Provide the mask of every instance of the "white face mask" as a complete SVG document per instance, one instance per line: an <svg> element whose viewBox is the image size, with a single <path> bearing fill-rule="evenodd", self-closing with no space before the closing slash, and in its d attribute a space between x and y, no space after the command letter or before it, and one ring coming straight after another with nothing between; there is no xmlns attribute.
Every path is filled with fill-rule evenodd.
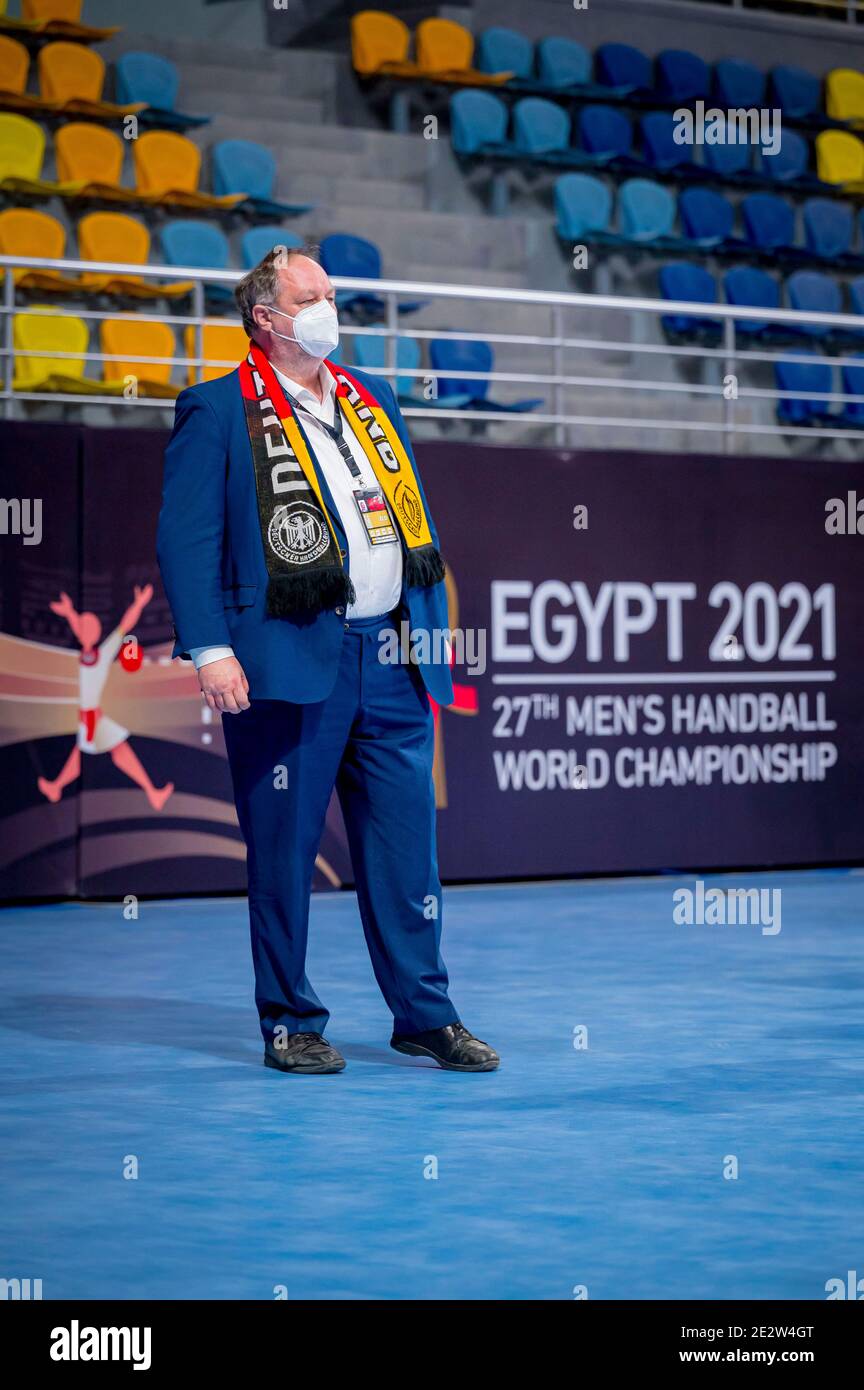
<svg viewBox="0 0 864 1390"><path fill-rule="evenodd" d="M270 311L295 321L294 339L270 329L275 335L286 341L296 341L303 351L316 358L324 358L336 348L339 342L339 324L336 310L325 298L314 304L303 308L296 316L292 316L270 305L266 306Z"/></svg>

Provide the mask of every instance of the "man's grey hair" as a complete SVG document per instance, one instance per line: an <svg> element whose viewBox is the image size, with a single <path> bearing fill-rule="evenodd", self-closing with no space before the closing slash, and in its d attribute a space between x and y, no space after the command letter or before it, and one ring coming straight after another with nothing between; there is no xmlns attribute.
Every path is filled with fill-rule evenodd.
<svg viewBox="0 0 864 1390"><path fill-rule="evenodd" d="M245 331L251 336L257 327L252 314L252 309L255 304L271 305L278 295L278 272L286 266L291 257L304 256L319 262L319 246L310 243L295 247L289 247L282 244L276 244L268 254L235 285L234 296L241 315Z"/></svg>

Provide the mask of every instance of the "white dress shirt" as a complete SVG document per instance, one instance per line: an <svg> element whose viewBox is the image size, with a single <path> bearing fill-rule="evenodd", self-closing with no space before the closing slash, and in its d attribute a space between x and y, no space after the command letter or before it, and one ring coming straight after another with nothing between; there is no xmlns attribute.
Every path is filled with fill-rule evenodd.
<svg viewBox="0 0 864 1390"><path fill-rule="evenodd" d="M343 433L362 476L353 478L331 435L315 421L323 420L332 427L335 417L335 379L322 362L319 372L323 400L273 367L281 386L301 405L300 421L330 489L348 543L350 572L356 595L355 602L347 606L346 618L363 618L388 613L398 605L401 596L403 563L401 543L371 546L353 497L354 489L377 487L377 479L368 458L349 427ZM208 663L234 654L230 645L189 649L196 669Z"/></svg>

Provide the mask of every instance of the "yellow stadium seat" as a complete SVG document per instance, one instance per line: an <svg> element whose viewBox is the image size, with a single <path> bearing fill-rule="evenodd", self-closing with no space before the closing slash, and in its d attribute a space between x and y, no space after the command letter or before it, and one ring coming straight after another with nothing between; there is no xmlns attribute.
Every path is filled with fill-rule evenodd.
<svg viewBox="0 0 864 1390"><path fill-rule="evenodd" d="M16 314L13 320L13 344L16 351L13 383L15 388L24 391L58 389L59 384L84 378L85 364L83 354L87 351L89 340L88 327L82 319L69 315L59 315L49 310L44 313L28 312ZM18 351L39 351L40 356L18 357ZM52 353L82 354L82 356L64 357L51 356ZM43 310L49 306L33 306Z"/></svg>
<svg viewBox="0 0 864 1390"><path fill-rule="evenodd" d="M0 187L8 180L16 180L28 182L39 182L44 157L45 135L42 129L36 122L18 114L0 112Z"/></svg>
<svg viewBox="0 0 864 1390"><path fill-rule="evenodd" d="M78 224L78 244L81 259L106 262L144 264L148 263L150 247L150 233L141 221L122 213L98 211L83 217ZM130 274L83 272L81 279L82 286L88 291L130 296L141 299L173 298L188 294L193 287L193 281L181 281L163 285L157 281Z"/></svg>
<svg viewBox="0 0 864 1390"><path fill-rule="evenodd" d="M224 366L205 366L199 379L198 370L192 366L188 367L188 382L191 386L199 380L210 381L226 375L236 367L249 351L249 339L244 329L239 326L209 322L203 325L201 357L212 361L223 361L231 364ZM186 357L197 357L194 326L189 326L185 331L184 343Z"/></svg>
<svg viewBox="0 0 864 1390"><path fill-rule="evenodd" d="M402 68L407 75L417 73L416 65L409 61L410 32L407 26L398 18L382 11L368 10L355 14L351 21L351 39L353 67L363 76L385 71L389 74Z"/></svg>
<svg viewBox="0 0 864 1390"><path fill-rule="evenodd" d="M58 179L62 182L87 184L94 182L119 187L124 155L123 141L115 132L91 123L71 122L58 128L55 138L55 150Z"/></svg>
<svg viewBox="0 0 864 1390"><path fill-rule="evenodd" d="M58 20L76 24L80 22L82 6L82 0L22 0L22 19L30 21L42 22Z"/></svg>
<svg viewBox="0 0 864 1390"><path fill-rule="evenodd" d="M0 213L0 254L59 259L64 255L66 235L63 225L55 218L41 211L28 208L10 208ZM22 288L71 292L77 289L80 283L77 277L65 276L56 270L23 268L13 271L13 281Z"/></svg>
<svg viewBox="0 0 864 1390"><path fill-rule="evenodd" d="M194 208L205 207L232 207L246 198L245 192L219 196L202 193L198 190L201 156L197 146L187 137L171 131L156 130L145 133L132 142L137 191L150 201L169 205L178 204Z"/></svg>
<svg viewBox="0 0 864 1390"><path fill-rule="evenodd" d="M472 68L474 45L473 35L465 27L453 21L432 17L419 22L415 32L415 45L418 69L425 77L448 82L476 85L499 85L513 76L512 72L488 74Z"/></svg>
<svg viewBox="0 0 864 1390"><path fill-rule="evenodd" d="M173 329L166 323L136 319L108 319L101 323L101 352L121 360L105 362L103 366L104 380L109 383L119 383L127 390L129 377L135 379L137 394L170 398L178 394L179 388L171 384L172 362L135 362L136 357L171 358L175 355L175 341Z"/></svg>
<svg viewBox="0 0 864 1390"><path fill-rule="evenodd" d="M80 44L59 41L43 45L38 56L38 68L40 91L47 100L63 104L77 98L92 102L100 102L104 84L105 66L103 59L92 49Z"/></svg>
<svg viewBox="0 0 864 1390"><path fill-rule="evenodd" d="M864 120L864 75L854 70L838 68L828 73L826 79L826 114L834 120L854 122Z"/></svg>
<svg viewBox="0 0 864 1390"><path fill-rule="evenodd" d="M846 132L829 130L820 132L816 138L817 169L818 177L826 183L837 184L857 184L864 181L864 143L854 135Z"/></svg>
<svg viewBox="0 0 864 1390"><path fill-rule="evenodd" d="M0 91L7 93L24 94L26 87L30 60L28 51L25 46L16 40L4 35L0 35Z"/></svg>

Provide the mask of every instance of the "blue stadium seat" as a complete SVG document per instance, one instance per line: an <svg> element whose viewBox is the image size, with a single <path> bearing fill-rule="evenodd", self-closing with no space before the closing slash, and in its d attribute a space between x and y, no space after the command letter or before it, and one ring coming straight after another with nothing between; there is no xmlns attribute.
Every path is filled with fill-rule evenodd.
<svg viewBox="0 0 864 1390"><path fill-rule="evenodd" d="M374 243L350 234L335 233L324 237L320 245L321 265L329 276L376 280L382 277L381 251ZM375 292L337 291L337 304L340 310L372 322L386 314L386 304L383 298ZM398 307L400 313L411 313L423 306L420 302L407 303L400 301Z"/></svg>
<svg viewBox="0 0 864 1390"><path fill-rule="evenodd" d="M667 49L660 52L655 61L657 90L666 99L678 105L699 98L706 98L710 95L711 83L710 69L703 59L688 50Z"/></svg>
<svg viewBox="0 0 864 1390"><path fill-rule="evenodd" d="M164 260L167 265L220 270L228 269L230 261L230 250L227 238L218 225L211 222L181 219L165 223L161 230L160 236ZM206 298L211 304L222 307L233 302L233 287L229 284L215 283L205 283Z"/></svg>
<svg viewBox="0 0 864 1390"><path fill-rule="evenodd" d="M841 368L841 389L844 394L864 396L864 365L859 366L848 363L844 363ZM848 402L843 405L839 422L859 429L864 427L864 401L860 402ZM858 353L855 357L860 357L864 354Z"/></svg>
<svg viewBox="0 0 864 1390"><path fill-rule="evenodd" d="M653 112L642 117L640 123L643 153L646 162L651 168L666 171L676 170L684 174L691 174L696 170L693 146L679 144L675 141L674 132L676 123L671 113L663 112Z"/></svg>
<svg viewBox="0 0 864 1390"><path fill-rule="evenodd" d="M639 178L634 178L626 181L620 186L618 200L620 231L630 241L670 244L674 242L674 228L677 210L674 196L667 188L656 182Z"/></svg>
<svg viewBox="0 0 864 1390"><path fill-rule="evenodd" d="M765 106L766 78L764 72L751 63L738 59L723 59L715 63L713 73L714 97L718 105L727 109L740 109L761 108Z"/></svg>
<svg viewBox="0 0 864 1390"><path fill-rule="evenodd" d="M821 79L810 72L793 66L780 65L771 70L771 81L772 99L781 110L784 117L790 119L803 119L818 113L821 108Z"/></svg>
<svg viewBox="0 0 864 1390"><path fill-rule="evenodd" d="M616 90L621 95L642 91L650 91L653 85L652 61L643 53L634 47L619 43L607 43L599 46L595 54L595 72L597 81Z"/></svg>
<svg viewBox="0 0 864 1390"><path fill-rule="evenodd" d="M790 308L804 312L843 313L843 302L841 288L837 281L821 272L802 270L791 275L786 283ZM824 338L831 334L831 325L813 324L791 325L794 332L808 338Z"/></svg>
<svg viewBox="0 0 864 1390"><path fill-rule="evenodd" d="M502 27L492 27L485 30L480 36L477 49L477 69L485 73L513 72L515 79L532 79L534 74L534 47L530 39L517 31Z"/></svg>
<svg viewBox="0 0 864 1390"><path fill-rule="evenodd" d="M864 276L858 276L849 283L849 291L851 312L864 317Z"/></svg>
<svg viewBox="0 0 864 1390"><path fill-rule="evenodd" d="M832 368L826 363L781 360L775 364L775 378L777 390L797 393L791 398L778 400L777 413L778 422L795 426L817 424L837 418L830 416L830 402L812 398L818 393L829 393L832 388ZM801 355L807 350L799 349Z"/></svg>
<svg viewBox="0 0 864 1390"><path fill-rule="evenodd" d="M780 308L780 292L777 282L766 271L750 266L738 266L727 271L723 278L724 291L728 303L732 305L770 310ZM775 335L776 331L769 320L742 320L735 321L736 334L740 337L762 338Z"/></svg>
<svg viewBox="0 0 864 1390"><path fill-rule="evenodd" d="M549 158L553 161L566 159L569 150L572 156L570 144L571 123L569 115L563 108L555 103L539 97L525 97L515 103L513 110L513 142L517 151L524 156Z"/></svg>
<svg viewBox="0 0 864 1390"><path fill-rule="evenodd" d="M726 197L712 189L699 186L686 188L680 193L678 205L683 231L690 240L705 248L719 246L731 237L734 220L734 208Z"/></svg>
<svg viewBox="0 0 864 1390"><path fill-rule="evenodd" d="M806 201L803 208L803 221L807 248L814 256L833 261L847 257L850 253L854 231L853 209L850 204L831 199L811 198Z"/></svg>
<svg viewBox="0 0 864 1390"><path fill-rule="evenodd" d="M285 204L274 201L272 197L276 179L276 162L270 150L255 142L244 140L225 140L216 144L212 151L213 191L220 195L244 192L248 195L242 207L257 215L272 216L296 214L311 210L311 204Z"/></svg>
<svg viewBox="0 0 864 1390"><path fill-rule="evenodd" d="M760 151L759 155L760 167L768 177L777 182L784 183L802 180L807 177L809 160L809 146L807 140L794 130L782 127L780 147L775 155L766 155Z"/></svg>
<svg viewBox="0 0 864 1390"><path fill-rule="evenodd" d="M246 269L251 269L256 265L277 245L283 245L287 247L298 247L302 245L302 238L287 229L276 226L269 225L250 228L241 237L240 245L242 265Z"/></svg>
<svg viewBox="0 0 864 1390"><path fill-rule="evenodd" d="M138 113L139 122L181 130L208 124L209 116L192 116L176 111L176 102L179 85L179 73L175 64L156 54L140 51L131 51L120 55L114 66L116 100L123 105L146 102L151 111Z"/></svg>
<svg viewBox="0 0 864 1390"><path fill-rule="evenodd" d="M752 147L745 143L727 143L729 144L705 145L703 151L705 166L716 178L725 182L740 183L752 183L754 176L752 170Z"/></svg>
<svg viewBox="0 0 864 1390"><path fill-rule="evenodd" d="M577 42L563 37L549 37L541 40L537 47L538 78L544 86L564 89L589 83L591 78L591 59L587 50Z"/></svg>
<svg viewBox="0 0 864 1390"><path fill-rule="evenodd" d="M795 218L793 208L783 199L771 193L753 193L742 200L741 209L748 242L755 250L766 253L780 254L795 247Z"/></svg>
<svg viewBox="0 0 864 1390"><path fill-rule="evenodd" d="M455 93L450 101L450 121L451 141L454 152L459 155L470 156L492 153L512 154L513 146L507 139L509 113L505 102L494 94L478 90L466 89Z"/></svg>
<svg viewBox="0 0 864 1390"><path fill-rule="evenodd" d="M494 355L491 346L483 340L445 339L431 339L430 344L430 360L433 372L489 372L493 369ZM439 402L448 405L453 397L468 395L470 407L507 413L524 413L544 404L541 397L505 404L490 400L488 396L489 381L454 377L438 377Z"/></svg>
<svg viewBox="0 0 864 1390"><path fill-rule="evenodd" d="M554 191L554 201L556 212L556 226L559 235L568 242L579 242L587 234L594 236L598 233L609 234L612 208L612 195L606 184L594 176L580 173L567 173L556 180Z"/></svg>
<svg viewBox="0 0 864 1390"><path fill-rule="evenodd" d="M689 262L675 262L663 266L660 271L659 281L662 298L671 300L713 304L717 302L717 288L713 277L705 268ZM722 335L722 320L683 314L662 315L661 322L664 331L672 337L695 336L705 343L719 340Z"/></svg>
<svg viewBox="0 0 864 1390"><path fill-rule="evenodd" d="M473 397L473 393L426 399L422 392L422 381L413 375L397 375L395 382L395 388L401 404L433 408L441 404L451 409L466 407ZM387 361L387 339L382 335L359 335L355 339L352 355L353 362L360 368L383 368ZM415 338L399 336L396 340L396 365L408 371L419 369L421 362L421 351L419 342Z"/></svg>
<svg viewBox="0 0 864 1390"><path fill-rule="evenodd" d="M581 148L598 164L629 157L632 146L632 130L630 122L623 113L605 105L587 105L579 112L579 133Z"/></svg>

